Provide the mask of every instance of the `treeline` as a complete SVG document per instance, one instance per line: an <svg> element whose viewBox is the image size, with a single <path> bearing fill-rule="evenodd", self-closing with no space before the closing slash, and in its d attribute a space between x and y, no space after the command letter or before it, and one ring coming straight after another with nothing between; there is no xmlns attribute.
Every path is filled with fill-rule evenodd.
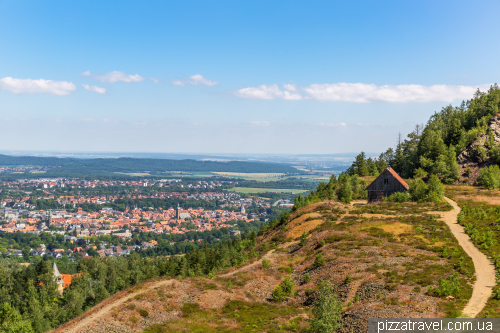
<svg viewBox="0 0 500 333"><path fill-rule="evenodd" d="M388 162L392 157L391 151L383 153L376 160L370 157L366 159L366 155L363 151L357 156L352 164L345 172L351 176L357 175L361 177L370 176L377 176L384 170L389 166Z"/></svg>
<svg viewBox="0 0 500 333"><path fill-rule="evenodd" d="M0 264L0 321L3 332L43 333L66 322L94 306L111 295L140 282L162 276L180 277L213 276L216 272L242 263L258 254L252 251L256 244L256 235L252 234L221 243L216 246L190 250L185 256L173 256L168 259L162 258L150 259L134 254L127 258L121 257L100 259L96 258L79 260L77 271L83 273L81 277L74 277L71 286L64 290L63 298L59 295L53 274L52 263L48 261L42 261L27 267L21 266L15 261L3 260Z"/></svg>
<svg viewBox="0 0 500 333"><path fill-rule="evenodd" d="M262 188L289 189L297 189L312 190L316 188L317 184L316 182L296 179L292 178L282 180L262 182L254 181L240 181L237 187Z"/></svg>
<svg viewBox="0 0 500 333"><path fill-rule="evenodd" d="M500 89L496 83L486 92L477 91L471 100L465 101L458 107L448 106L431 116L425 127L417 124L414 131L409 134L405 140L399 135L395 149L390 148L375 161L369 162L369 158L362 163L364 154L360 154L349 170L350 174L369 175L375 168L367 166L378 163L389 165L404 178L421 177L436 175L442 182L450 184L460 179L460 170L457 160L457 156L475 141L479 141L489 133L489 139L476 146L474 153L476 158L480 161L491 160L495 163L500 163L500 145L494 143L492 132L488 124L492 116L499 112L500 102Z"/></svg>

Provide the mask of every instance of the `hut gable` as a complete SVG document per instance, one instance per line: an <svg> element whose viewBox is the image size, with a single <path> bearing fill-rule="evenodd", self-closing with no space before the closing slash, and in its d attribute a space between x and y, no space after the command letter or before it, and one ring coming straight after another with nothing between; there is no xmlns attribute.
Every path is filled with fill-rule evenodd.
<svg viewBox="0 0 500 333"><path fill-rule="evenodd" d="M381 201L384 196L389 196L396 192L404 192L409 189L409 185L390 167L389 167L381 173L367 188L368 194L368 202L377 201Z"/></svg>

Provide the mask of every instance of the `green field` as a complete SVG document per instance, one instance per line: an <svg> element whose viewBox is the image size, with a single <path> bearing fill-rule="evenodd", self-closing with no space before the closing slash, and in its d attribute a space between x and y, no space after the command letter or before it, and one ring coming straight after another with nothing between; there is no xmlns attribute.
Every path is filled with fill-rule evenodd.
<svg viewBox="0 0 500 333"><path fill-rule="evenodd" d="M244 193L250 194L253 193L263 193L267 192L284 193L292 193L292 194L308 192L307 190L295 189L283 189L263 188L251 188L241 187L237 187L227 190L230 191Z"/></svg>
<svg viewBox="0 0 500 333"><path fill-rule="evenodd" d="M132 173L118 172L114 172L117 174L121 174L131 176L141 176L139 177L146 176L150 176L150 174L148 173Z"/></svg>

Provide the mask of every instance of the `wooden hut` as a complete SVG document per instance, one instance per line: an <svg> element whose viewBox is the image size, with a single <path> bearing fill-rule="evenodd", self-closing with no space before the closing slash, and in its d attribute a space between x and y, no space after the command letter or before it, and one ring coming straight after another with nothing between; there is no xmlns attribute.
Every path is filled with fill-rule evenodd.
<svg viewBox="0 0 500 333"><path fill-rule="evenodd" d="M381 201L384 196L389 196L396 192L403 192L409 190L409 185L390 167L389 167L381 173L367 188L368 194L368 202Z"/></svg>

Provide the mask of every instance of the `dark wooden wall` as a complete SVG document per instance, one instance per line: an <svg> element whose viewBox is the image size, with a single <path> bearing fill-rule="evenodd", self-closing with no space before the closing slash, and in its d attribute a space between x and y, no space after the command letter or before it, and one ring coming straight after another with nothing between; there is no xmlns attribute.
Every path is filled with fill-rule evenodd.
<svg viewBox="0 0 500 333"><path fill-rule="evenodd" d="M408 189L403 185L392 175L390 171L386 169L382 173L379 177L378 177L367 187L368 195L368 202L372 201L376 199L381 200L383 196L389 196L396 192L404 192ZM384 179L388 179L388 184L384 183Z"/></svg>

